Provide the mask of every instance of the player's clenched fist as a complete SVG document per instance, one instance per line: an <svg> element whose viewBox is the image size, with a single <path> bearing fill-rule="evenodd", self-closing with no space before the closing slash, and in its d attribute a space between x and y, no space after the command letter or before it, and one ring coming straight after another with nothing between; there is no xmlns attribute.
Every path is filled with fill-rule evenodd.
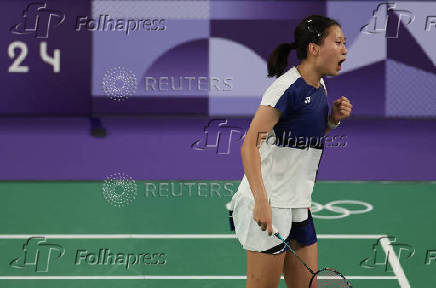
<svg viewBox="0 0 436 288"><path fill-rule="evenodd" d="M344 96L342 96L342 97L336 100L333 104L331 114L332 120L336 123L350 116L352 109L352 105L349 100L349 99Z"/></svg>

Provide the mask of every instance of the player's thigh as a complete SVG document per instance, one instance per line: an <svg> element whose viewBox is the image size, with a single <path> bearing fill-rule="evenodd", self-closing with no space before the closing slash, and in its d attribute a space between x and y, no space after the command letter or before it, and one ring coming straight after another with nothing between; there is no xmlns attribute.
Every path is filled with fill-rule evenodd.
<svg viewBox="0 0 436 288"><path fill-rule="evenodd" d="M284 265L283 270L286 286L289 288L293 288L308 287L312 275L307 269L296 257L291 251L287 251L284 261ZM299 257L315 272L318 270L318 247L317 242L313 244L304 246L299 244L296 240L291 240L291 246L296 252Z"/></svg>
<svg viewBox="0 0 436 288"><path fill-rule="evenodd" d="M247 250L247 273L246 288L277 288L278 286L283 269L284 260L286 252L276 255L253 251Z"/></svg>

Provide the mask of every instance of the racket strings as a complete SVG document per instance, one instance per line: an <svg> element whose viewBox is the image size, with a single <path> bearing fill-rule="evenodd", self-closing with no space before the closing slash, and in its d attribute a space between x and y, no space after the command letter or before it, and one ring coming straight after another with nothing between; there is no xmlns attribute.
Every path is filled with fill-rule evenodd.
<svg viewBox="0 0 436 288"><path fill-rule="evenodd" d="M330 270L323 270L318 272L316 276L317 281L317 288L347 288L351 287L348 281L341 275L334 271ZM310 288L315 287L313 284Z"/></svg>

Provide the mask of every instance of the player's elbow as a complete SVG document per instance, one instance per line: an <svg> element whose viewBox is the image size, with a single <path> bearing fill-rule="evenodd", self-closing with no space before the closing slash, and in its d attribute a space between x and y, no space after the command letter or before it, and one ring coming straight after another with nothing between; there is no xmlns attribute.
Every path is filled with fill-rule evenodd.
<svg viewBox="0 0 436 288"><path fill-rule="evenodd" d="M249 145L247 139L247 137L245 137L240 149L241 157L245 157L244 156L246 153L249 147L247 146Z"/></svg>
<svg viewBox="0 0 436 288"><path fill-rule="evenodd" d="M249 152L252 147L253 149L252 144L250 140L248 136L247 138L248 134L244 139L243 144L242 143L240 151L241 153L241 157L243 157Z"/></svg>
<svg viewBox="0 0 436 288"><path fill-rule="evenodd" d="M245 137L242 145L240 150L241 152L241 157L249 157L254 153L258 153L259 147L260 149L261 140L256 137L253 136L253 133L247 133L246 137Z"/></svg>

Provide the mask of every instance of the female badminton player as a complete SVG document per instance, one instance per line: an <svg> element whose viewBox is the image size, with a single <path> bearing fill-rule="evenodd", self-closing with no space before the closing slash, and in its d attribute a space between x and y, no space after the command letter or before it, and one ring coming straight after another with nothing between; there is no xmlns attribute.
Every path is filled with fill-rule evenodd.
<svg viewBox="0 0 436 288"><path fill-rule="evenodd" d="M352 105L345 96L336 100L330 110L327 101L327 91L322 76L337 76L341 69L341 63L345 60L347 52L344 35L338 22L327 17L312 15L303 20L294 30L294 43L282 43L270 54L267 65L268 77L277 77L264 93L260 105L253 118L241 148L244 176L229 205L231 224L234 224L236 236L247 253L247 274L246 287L251 288L277 287L283 272L287 288L308 287L311 275L278 238L271 237L273 224L287 242L313 271L318 270L318 250L316 233L310 212L311 196L324 146L325 134L339 125L342 120L350 116ZM300 64L286 71L289 53L295 48Z"/></svg>

